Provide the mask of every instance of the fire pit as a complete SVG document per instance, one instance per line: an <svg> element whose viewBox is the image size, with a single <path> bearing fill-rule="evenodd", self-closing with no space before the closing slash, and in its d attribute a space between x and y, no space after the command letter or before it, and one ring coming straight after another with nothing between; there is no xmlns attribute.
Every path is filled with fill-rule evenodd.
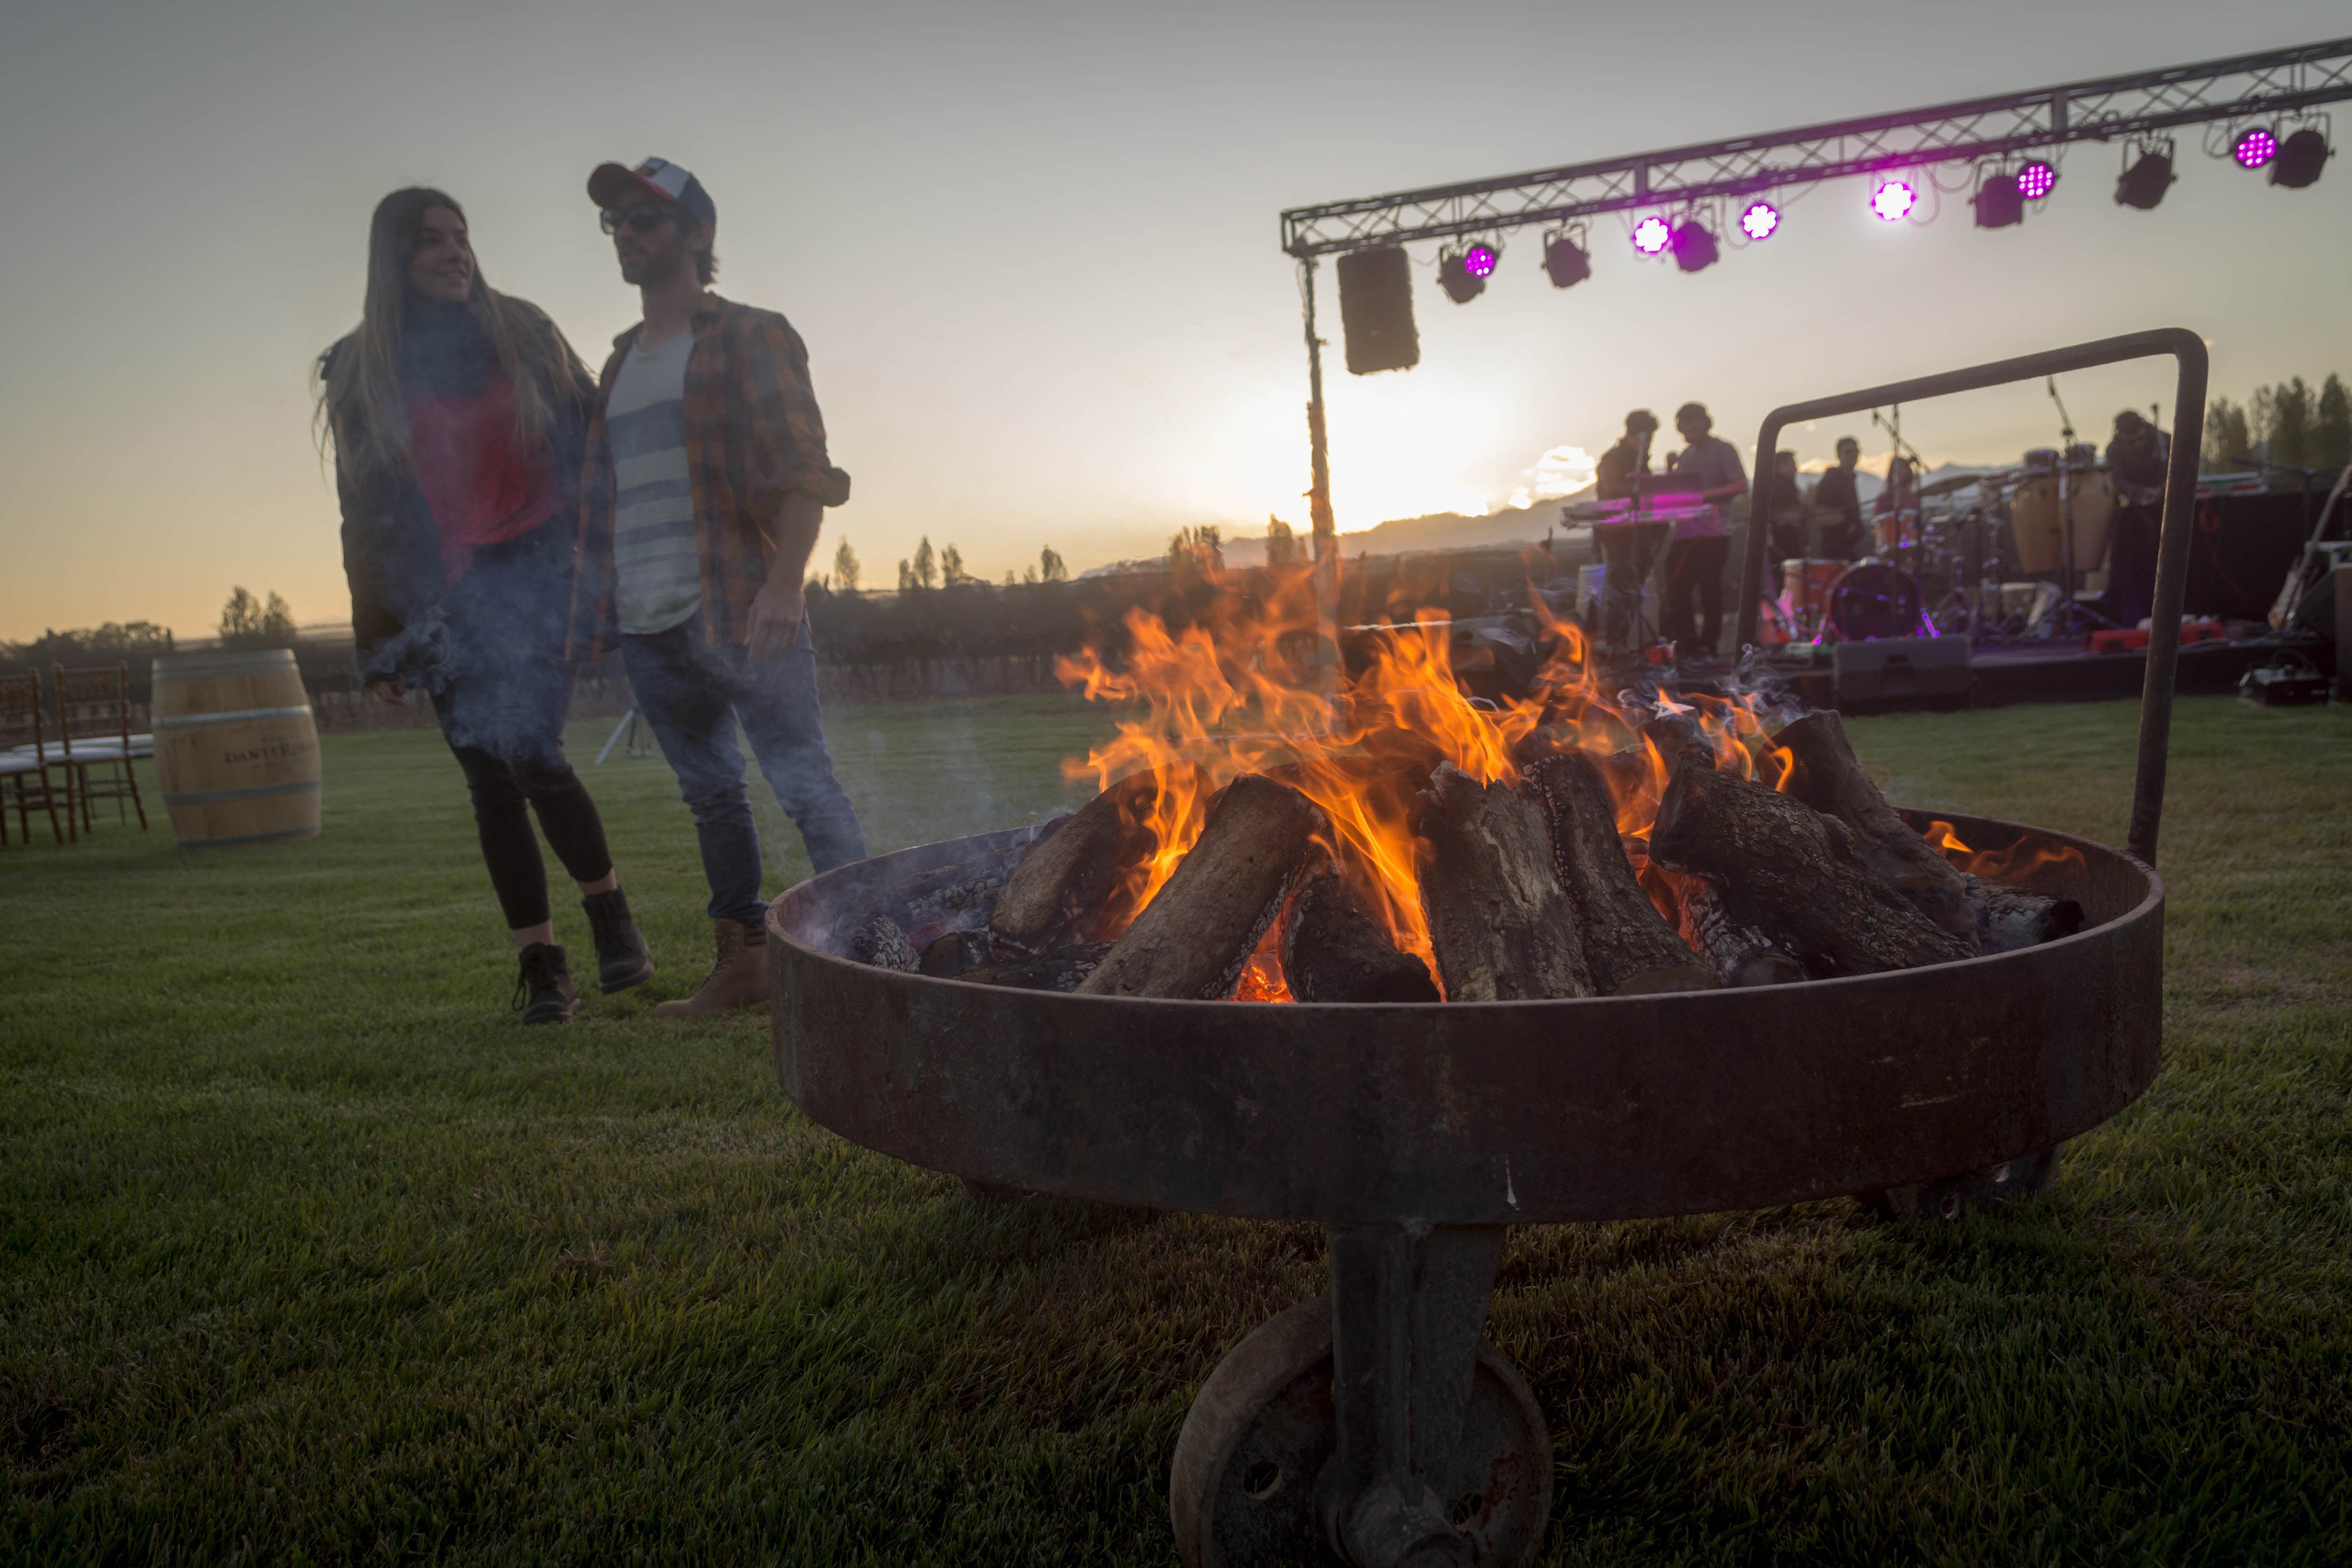
<svg viewBox="0 0 2352 1568"><path fill-rule="evenodd" d="M1321 1222L1330 1232L1334 1297L1277 1318L1240 1344L1205 1385L1186 1425L1171 1490L1187 1563L1266 1563L1322 1548L1321 1487L1334 1510L1418 1515L1422 1487L1466 1516L1477 1562L1517 1562L1541 1539L1551 1467L1544 1425L1522 1383L1479 1337L1504 1226L1739 1210L1929 1184L2030 1159L2108 1119L2147 1089L2159 1064L2162 882L2124 853L2056 834L2082 860L2048 863L2035 885L2084 905L2086 929L2059 942L1995 956L1840 981L1666 995L1482 1004L1278 1005L1071 995L978 985L874 968L845 956L856 926L941 870L990 858L1009 868L1030 829L904 850L812 879L778 899L770 913L779 1079L803 1111L856 1143L979 1184L1150 1208ZM2035 831L1988 819L1945 817L1970 844L2005 845ZM1331 1404L1335 1352L1346 1422Z"/></svg>
<svg viewBox="0 0 2352 1568"><path fill-rule="evenodd" d="M2040 1186L2059 1144L2116 1114L2149 1086L2159 1065L2162 885L2151 867L2170 684L2168 645L2151 663L2132 856L2070 836L1987 818L1903 812L1908 834L2000 858L2011 885L2080 905L2080 930L2013 951L1772 984L1699 977L1704 988L1540 999L1281 1004L1010 988L918 973L875 941L954 928L996 896L1040 830L1015 829L889 854L812 879L778 899L768 914L778 1076L803 1111L851 1141L975 1184L1152 1208L1321 1223L1329 1237L1331 1292L1262 1324L1219 1363L1186 1418L1170 1485L1177 1543L1187 1564L1521 1563L1539 1546L1549 1513L1551 1456L1542 1413L1517 1372L1480 1334L1507 1226L1760 1208L1853 1193L1897 1212L1947 1215ZM2177 462L2158 572L2158 626L2179 605L2186 488ZM2179 441L2193 464L2202 376L2184 374ZM1959 374L1975 385L2042 373L2040 358Z"/></svg>

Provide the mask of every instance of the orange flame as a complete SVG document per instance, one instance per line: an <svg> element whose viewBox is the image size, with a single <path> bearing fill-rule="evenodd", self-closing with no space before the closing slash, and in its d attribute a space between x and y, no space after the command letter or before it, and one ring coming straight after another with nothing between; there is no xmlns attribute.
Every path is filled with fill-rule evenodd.
<svg viewBox="0 0 2352 1568"><path fill-rule="evenodd" d="M2028 836L2001 850L1974 851L1959 839L1951 823L1936 818L1923 837L1954 866L1990 882L2020 882L2047 866L2082 868L2085 864L2080 850L2054 841Z"/></svg>
<svg viewBox="0 0 2352 1568"><path fill-rule="evenodd" d="M1123 704L1115 736L1064 769L1101 787L1142 771L1158 776L1142 824L1152 844L1118 889L1119 928L1156 895L1202 831L1214 792L1242 773L1266 773L1297 788L1324 810L1332 826L1328 852L1381 916L1399 947L1434 964L1419 890L1423 847L1412 828L1416 796L1430 767L1445 761L1483 784L1513 779L1530 751L1584 750L1598 764L1630 851L1643 850L1669 776L1666 762L1641 720L1601 694L1582 630L1530 594L1533 611L1554 648L1526 698L1473 699L1454 668L1454 627L1443 611L1391 605L1412 619L1366 634L1359 645L1365 668L1342 677L1328 700L1318 677L1312 568L1294 564L1246 574L1207 573L1217 593L1181 627L1139 607L1124 616L1125 651L1115 668L1097 642L1056 662L1057 676L1090 699ZM1659 708L1720 766L1753 778L1766 733L1754 702L1696 696ZM1246 968L1238 994L1255 999L1288 1000L1271 933ZM1673 890L1664 872L1649 872L1643 884L1672 919Z"/></svg>

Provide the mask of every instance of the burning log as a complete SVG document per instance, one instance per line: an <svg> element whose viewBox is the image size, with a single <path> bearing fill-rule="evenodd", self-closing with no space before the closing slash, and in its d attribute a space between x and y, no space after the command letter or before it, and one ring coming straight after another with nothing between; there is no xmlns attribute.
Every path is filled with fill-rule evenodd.
<svg viewBox="0 0 2352 1568"><path fill-rule="evenodd" d="M904 930L894 921L877 913L859 925L850 943L850 954L856 962L877 967L911 973L919 970L921 961Z"/></svg>
<svg viewBox="0 0 2352 1568"><path fill-rule="evenodd" d="M1725 773L1689 766L1677 772L1659 810L1651 838L1652 858L1670 868L1712 877L1726 889L1728 912L1797 956L1817 976L1864 974L1971 957L1977 950L1973 936L1961 939L1929 921L1903 892L1869 867L1866 844L1845 825L1769 787Z"/></svg>
<svg viewBox="0 0 2352 1568"><path fill-rule="evenodd" d="M1966 877L1895 813L1856 759L1837 712L1820 710L1787 725L1774 738L1794 756L1786 793L1822 814L1840 820L1864 842L1864 858L1873 870L1904 892L1925 916L1949 933L1973 944L1978 939L1978 924L1969 906Z"/></svg>
<svg viewBox="0 0 2352 1568"><path fill-rule="evenodd" d="M1314 839L1330 831L1325 813L1296 790L1257 774L1244 774L1222 792L1192 850L1103 961L1077 989L1083 994L1175 998L1227 996L1252 952L1314 857Z"/></svg>
<svg viewBox="0 0 2352 1568"><path fill-rule="evenodd" d="M1430 845L1422 879L1423 902L1447 1000L1468 1001L1574 997L1593 994L1593 978L1577 934L1575 911L1559 879L1542 808L1503 783L1483 786L1448 763L1436 768L1422 798L1415 829Z"/></svg>
<svg viewBox="0 0 2352 1568"><path fill-rule="evenodd" d="M1283 935L1282 967L1291 993L1297 1001L1346 1003L1434 1002L1442 999L1424 963L1398 949L1363 896L1345 876L1334 869L1307 880L1292 902Z"/></svg>
<svg viewBox="0 0 2352 1568"><path fill-rule="evenodd" d="M954 978L993 961L992 944L985 931L962 931L946 933L923 949L919 967L921 973L937 977Z"/></svg>
<svg viewBox="0 0 2352 1568"><path fill-rule="evenodd" d="M1582 752L1571 752L1548 756L1528 768L1528 778L1543 802L1556 870L1574 909L1579 938L1598 994L1626 994L1708 989L1731 981L1718 979L1717 969L1694 958L1694 948L1669 926L1639 884L1618 833L1615 813L1597 767Z"/></svg>
<svg viewBox="0 0 2352 1568"><path fill-rule="evenodd" d="M1966 876L1966 898L1974 919L1977 937L1983 954L1995 954L2033 946L2075 933L2084 924L2084 912L2079 902Z"/></svg>
<svg viewBox="0 0 2352 1568"><path fill-rule="evenodd" d="M1713 768L1717 765L1716 752L1691 710L1658 714L1642 722L1639 732L1654 750L1669 777L1686 767Z"/></svg>
<svg viewBox="0 0 2352 1568"><path fill-rule="evenodd" d="M1680 878L1678 887L1683 939L1704 958L1722 984L1736 988L1801 982L1807 978L1802 963L1758 927L1743 921L1729 910L1722 888L1709 878L1693 875Z"/></svg>
<svg viewBox="0 0 2352 1568"><path fill-rule="evenodd" d="M1142 772L1116 782L1075 814L1050 825L1028 847L1000 893L990 923L993 931L1026 947L1041 947L1103 904L1126 871L1153 848L1151 834L1142 819L1161 782L1158 773Z"/></svg>
<svg viewBox="0 0 2352 1568"><path fill-rule="evenodd" d="M1041 954L1007 959L969 969L953 977L975 984L1066 993L1076 990L1096 970L1114 945L1108 942L1058 948Z"/></svg>

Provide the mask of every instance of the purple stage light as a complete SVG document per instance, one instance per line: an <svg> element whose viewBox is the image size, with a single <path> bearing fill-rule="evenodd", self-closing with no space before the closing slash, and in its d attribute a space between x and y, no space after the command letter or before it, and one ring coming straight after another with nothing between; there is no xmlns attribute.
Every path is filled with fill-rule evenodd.
<svg viewBox="0 0 2352 1568"><path fill-rule="evenodd" d="M2038 201L2045 198L2053 193L2058 178L2056 169L2047 162L2036 160L2025 163L2018 172L2016 176L2021 195L2027 200Z"/></svg>
<svg viewBox="0 0 2352 1568"><path fill-rule="evenodd" d="M1646 256L1655 256L1664 252L1673 241L1671 226L1662 217L1652 216L1640 221L1633 232L1633 242L1637 251Z"/></svg>
<svg viewBox="0 0 2352 1568"><path fill-rule="evenodd" d="M1465 268L1473 278L1484 279L1493 275L1498 261L1498 253L1495 247L1482 242L1474 244L1465 252L1463 258Z"/></svg>
<svg viewBox="0 0 2352 1568"><path fill-rule="evenodd" d="M2233 145L2233 156L2238 164L2249 170L2260 169L2269 164L2277 154L2279 144L2274 133L2268 129L2257 127L2242 132Z"/></svg>
<svg viewBox="0 0 2352 1568"><path fill-rule="evenodd" d="M1742 214L1739 221L1742 230L1751 240L1762 240L1771 236L1780 226L1780 216L1776 208L1766 201L1759 200L1748 206Z"/></svg>
<svg viewBox="0 0 2352 1568"><path fill-rule="evenodd" d="M1918 198L1916 190L1905 181L1890 179L1883 182L1874 191L1870 203L1873 212L1882 220L1892 223L1905 218L1915 207Z"/></svg>

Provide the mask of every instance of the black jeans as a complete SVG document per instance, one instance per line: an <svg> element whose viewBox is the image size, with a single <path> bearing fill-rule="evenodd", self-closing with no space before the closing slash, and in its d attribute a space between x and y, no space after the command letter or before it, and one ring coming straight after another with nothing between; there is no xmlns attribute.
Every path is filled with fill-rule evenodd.
<svg viewBox="0 0 2352 1568"><path fill-rule="evenodd" d="M1725 576L1730 541L1725 535L1675 540L1669 547L1666 558L1666 583L1662 617L1662 636L1677 644L1679 652L1710 656L1716 652L1721 631ZM1692 599L1695 592L1705 616L1703 630L1694 627Z"/></svg>
<svg viewBox="0 0 2352 1568"><path fill-rule="evenodd" d="M547 876L530 817L534 810L550 845L573 880L592 883L610 874L612 864L597 808L563 755L561 732L571 694L571 673L559 656L542 653L505 670L487 670L453 679L432 697L437 718L471 792L481 850L509 930L540 925L551 918Z"/></svg>
<svg viewBox="0 0 2352 1568"><path fill-rule="evenodd" d="M677 627L654 635L625 634L620 642L637 710L646 718L693 815L710 896L708 913L757 930L763 917L761 847L743 780L745 763L736 739L739 721L779 803L798 826L812 865L817 872L867 858L866 842L853 805L835 775L821 727L813 640L804 616L794 646L772 660L753 664L741 646L715 648L707 644L698 616Z"/></svg>

